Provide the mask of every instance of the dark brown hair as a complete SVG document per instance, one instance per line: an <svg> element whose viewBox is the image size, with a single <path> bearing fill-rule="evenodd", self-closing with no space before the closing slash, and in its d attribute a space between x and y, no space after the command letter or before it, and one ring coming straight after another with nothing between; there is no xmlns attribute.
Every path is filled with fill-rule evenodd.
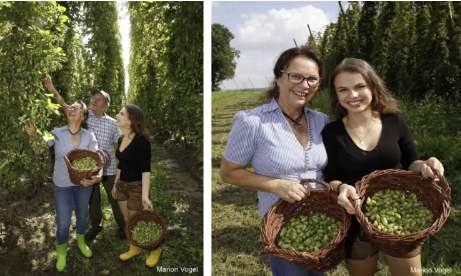
<svg viewBox="0 0 461 276"><path fill-rule="evenodd" d="M133 104L129 104L125 106L125 108L127 112L128 118L131 122L131 131L138 135L143 136L150 142L150 135L147 129L147 126L144 113L142 109L138 106Z"/></svg>
<svg viewBox="0 0 461 276"><path fill-rule="evenodd" d="M394 113L399 112L398 106L398 102L387 89L383 80L378 75L374 69L364 60L353 58L347 58L342 61L335 69L332 74L330 79L328 88L330 101L330 112L336 119L340 119L347 115L347 111L339 102L334 84L336 76L343 72L354 73L358 73L362 75L365 80L367 85L371 91L372 97L371 107L373 111L379 112L380 114L387 113Z"/></svg>
<svg viewBox="0 0 461 276"><path fill-rule="evenodd" d="M283 52L279 57L273 69L274 80L270 88L265 92L264 97L265 102L269 101L273 98L278 98L279 94L279 89L276 80L280 78L282 74L281 70L286 70L287 67L289 67L290 63L294 58L298 56L302 56L306 57L310 59L316 63L319 69L319 77L323 78L325 73L325 69L324 64L318 54L313 50L307 47L303 46L298 48L291 48Z"/></svg>

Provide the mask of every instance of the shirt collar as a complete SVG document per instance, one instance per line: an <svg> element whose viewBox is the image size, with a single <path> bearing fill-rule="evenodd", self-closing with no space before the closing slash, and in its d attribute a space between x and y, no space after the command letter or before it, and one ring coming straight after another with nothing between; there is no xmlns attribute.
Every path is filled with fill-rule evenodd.
<svg viewBox="0 0 461 276"><path fill-rule="evenodd" d="M263 106L263 112L269 112L273 111L277 109L281 109L277 102L275 98L272 98L270 101ZM304 111L307 115L309 112L309 108L305 107L304 106Z"/></svg>
<svg viewBox="0 0 461 276"><path fill-rule="evenodd" d="M92 116L98 118L96 115L95 116L91 109L88 109L88 115L89 113L88 117ZM107 116L108 115L104 112L102 117L100 118L106 118Z"/></svg>

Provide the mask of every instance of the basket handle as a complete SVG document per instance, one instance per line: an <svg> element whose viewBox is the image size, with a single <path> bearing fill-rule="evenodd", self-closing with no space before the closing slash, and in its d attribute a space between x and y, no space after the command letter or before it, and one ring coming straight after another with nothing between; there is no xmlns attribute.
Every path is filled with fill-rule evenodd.
<svg viewBox="0 0 461 276"><path fill-rule="evenodd" d="M310 182L314 182L320 184L325 187L325 190L326 188L328 194L327 194L330 199L332 200L330 196L330 193L334 192L332 186L322 180L316 179L302 179L300 183L304 185L305 184ZM309 191L314 188L307 188L308 190Z"/></svg>
<svg viewBox="0 0 461 276"><path fill-rule="evenodd" d="M103 161L103 166L106 162L106 158L104 152L102 150L98 149L97 151L96 149L96 153L100 156Z"/></svg>
<svg viewBox="0 0 461 276"><path fill-rule="evenodd" d="M442 191L443 198L446 200L451 201L451 188L450 188L446 179L440 172L439 170L431 166L431 168L436 175L436 176L442 183L441 187ZM421 176L418 182L418 183L422 183L426 178L423 177L421 173L419 173ZM432 180L433 182L435 181L433 180Z"/></svg>

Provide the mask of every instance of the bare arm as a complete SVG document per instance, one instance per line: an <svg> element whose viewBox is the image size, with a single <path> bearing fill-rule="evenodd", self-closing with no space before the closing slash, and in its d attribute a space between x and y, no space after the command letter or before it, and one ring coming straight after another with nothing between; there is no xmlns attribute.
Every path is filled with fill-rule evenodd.
<svg viewBox="0 0 461 276"><path fill-rule="evenodd" d="M111 192L113 198L116 199L117 199L117 192L116 194L117 187L117 183L120 178L120 176L121 170L119 169L116 170L116 175L114 180L114 184Z"/></svg>
<svg viewBox="0 0 461 276"><path fill-rule="evenodd" d="M252 190L268 192L276 194L281 198L291 203L299 201L306 196L307 188L303 185L294 181L278 179L258 174L248 170L245 165L242 165L231 162L223 158L221 163L220 176L224 182Z"/></svg>
<svg viewBox="0 0 461 276"><path fill-rule="evenodd" d="M142 204L145 210L153 210L153 207L151 202L149 198L150 185L151 179L151 172L143 172L142 175Z"/></svg>
<svg viewBox="0 0 461 276"><path fill-rule="evenodd" d="M59 93L54 87L51 80L51 77L47 76L46 78L42 79L41 80L42 84L47 90L49 92L52 94L53 94L52 101L53 103L58 104L61 106L60 111L64 113L64 114L68 112L67 111L68 106L65 102L61 95Z"/></svg>

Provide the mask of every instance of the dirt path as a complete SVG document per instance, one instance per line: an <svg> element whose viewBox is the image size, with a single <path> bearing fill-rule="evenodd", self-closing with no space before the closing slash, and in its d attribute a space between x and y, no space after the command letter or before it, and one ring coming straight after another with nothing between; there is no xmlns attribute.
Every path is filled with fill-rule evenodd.
<svg viewBox="0 0 461 276"><path fill-rule="evenodd" d="M196 173L189 173L173 158L174 154L155 142L152 146L152 180L151 198L154 206L167 221L168 229L162 249L162 255L158 266L169 267L197 267L202 274L203 215L203 183L198 178ZM53 197L53 184L51 180L42 187L40 192L31 200L14 202L0 201L0 275L59 275L55 268L56 256L54 244L56 227ZM77 247L75 237L75 216L72 220L67 259L67 267L64 274L75 275L151 275L155 269L149 269L143 265L149 253L144 250L141 255L128 262L120 262L117 256L128 248L128 241L119 239L116 235L117 227L112 217L111 208L107 206L104 210L104 229L96 239L88 244L93 251L93 258L85 259L80 253ZM107 203L107 199L103 198L103 204Z"/></svg>

